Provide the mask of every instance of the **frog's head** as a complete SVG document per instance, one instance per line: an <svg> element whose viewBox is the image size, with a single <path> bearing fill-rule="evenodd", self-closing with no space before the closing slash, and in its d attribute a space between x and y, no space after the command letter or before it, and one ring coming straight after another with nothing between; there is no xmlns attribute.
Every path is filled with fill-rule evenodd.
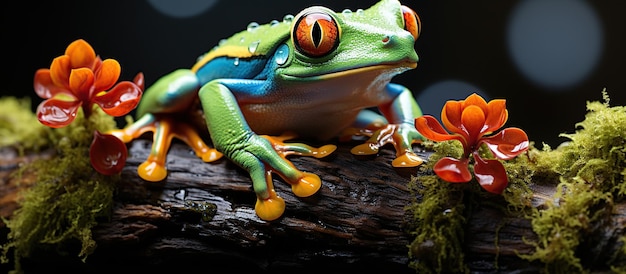
<svg viewBox="0 0 626 274"><path fill-rule="evenodd" d="M417 66L418 57L414 48L414 44L420 33L420 19L414 11L395 0L383 0L368 9L352 11L348 10L337 13L327 8L318 6L307 8L294 17L291 29L291 35L287 43L290 49L289 60L279 68L279 74L286 78L313 79L339 76L373 68L385 67L390 69L394 75Z"/></svg>

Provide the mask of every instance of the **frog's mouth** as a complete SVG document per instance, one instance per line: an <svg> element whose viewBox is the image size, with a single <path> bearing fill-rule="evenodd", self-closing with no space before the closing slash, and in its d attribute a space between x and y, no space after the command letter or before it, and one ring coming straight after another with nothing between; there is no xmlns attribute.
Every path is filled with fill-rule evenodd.
<svg viewBox="0 0 626 274"><path fill-rule="evenodd" d="M292 80L296 79L301 80L321 80L332 79L362 74L369 72L380 71L379 74L389 74L393 75L401 73L407 70L413 69L417 67L417 61L411 60L400 61L402 62L389 63L385 63L374 65L368 66L354 67L332 72L321 74L306 74L298 75L284 74L283 77L287 80Z"/></svg>

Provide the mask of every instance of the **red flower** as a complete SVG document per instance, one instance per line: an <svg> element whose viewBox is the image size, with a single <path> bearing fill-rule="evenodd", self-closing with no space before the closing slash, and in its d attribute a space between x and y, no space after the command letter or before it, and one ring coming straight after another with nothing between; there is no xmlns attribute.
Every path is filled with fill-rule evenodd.
<svg viewBox="0 0 626 274"><path fill-rule="evenodd" d="M416 128L424 137L437 142L452 140L458 140L462 144L464 151L463 155L460 159L445 157L439 160L433 168L435 173L444 180L455 183L468 182L473 178L468 167L471 154L474 159L474 175L481 186L486 190L493 193L501 194L508 184L507 174L502 163L495 159L483 159L477 150L484 144L489 148L495 158L503 160L509 160L527 150L529 145L528 138L525 132L518 128L507 128L492 136L487 136L502 127L508 118L508 113L504 99L491 100L488 104L480 95L472 94L464 100L458 101L448 101L444 106L441 116L442 121L448 132L442 126L435 118L429 115L425 115L414 120Z"/></svg>
<svg viewBox="0 0 626 274"><path fill-rule="evenodd" d="M117 83L121 70L119 63L113 59L107 59L103 61L86 41L80 39L71 43L66 49L65 54L54 59L49 69L40 69L35 73L34 82L34 89L38 96L45 99L37 108L37 117L41 123L50 127L57 128L66 126L74 120L79 107L81 106L86 117L90 116L93 103L99 105L104 112L112 116L121 116L127 114L136 107L141 97L143 89L143 74L139 73L133 82L126 81Z"/></svg>

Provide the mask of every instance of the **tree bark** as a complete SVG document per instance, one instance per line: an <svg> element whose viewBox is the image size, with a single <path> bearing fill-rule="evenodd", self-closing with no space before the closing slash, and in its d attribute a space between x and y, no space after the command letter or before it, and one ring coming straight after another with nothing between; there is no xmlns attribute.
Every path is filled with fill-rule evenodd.
<svg viewBox="0 0 626 274"><path fill-rule="evenodd" d="M46 254L22 261L23 269L36 273L53 267L89 273L134 272L164 271L191 272L255 271L259 273L282 271L299 272L328 271L332 272L381 271L385 273L416 273L409 265L408 245L414 240L408 230L412 218L405 208L415 199L406 185L419 169L395 170L390 164L395 155L391 149L382 149L378 157L359 159L348 152L353 144L340 144L338 150L327 159L294 156L290 158L299 169L318 174L322 180L323 187L313 197L299 198L294 196L288 184L275 176L274 185L278 195L285 199L286 209L284 216L273 222L261 221L254 212L255 197L248 174L226 159L213 163L202 163L187 146L175 143L169 152L167 165L169 173L166 180L157 183L147 182L138 177L135 168L148 157L151 141L139 139L129 144L129 157L114 197L114 209L110 219L101 221L92 231L98 247L84 262L72 254ZM532 273L541 271L542 264L521 259L518 255L531 253L535 249L525 241L536 239L529 220L511 218L492 208L480 207L473 212L467 223L464 243L466 263L474 273ZM20 164L41 156L19 157L9 149L0 150L0 215L7 219L18 206L19 190L28 187L29 183L20 183L10 175ZM612 224L606 225L602 240L593 252L612 254L619 246L617 238L623 234L626 221L626 204L616 204ZM534 206L539 206L556 191L551 186L535 187ZM430 152L419 152L425 160ZM0 223L4 237L8 229Z"/></svg>

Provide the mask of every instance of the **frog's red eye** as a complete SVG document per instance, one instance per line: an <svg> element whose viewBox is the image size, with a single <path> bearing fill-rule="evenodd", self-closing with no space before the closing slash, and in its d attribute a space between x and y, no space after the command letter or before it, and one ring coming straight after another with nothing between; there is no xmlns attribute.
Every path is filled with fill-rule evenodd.
<svg viewBox="0 0 626 274"><path fill-rule="evenodd" d="M299 17L294 26L292 34L294 44L297 50L307 56L312 57L321 57L330 53L335 50L339 43L339 29L337 23L333 17L325 12L317 11L308 12Z"/></svg>
<svg viewBox="0 0 626 274"><path fill-rule="evenodd" d="M403 14L404 24L404 28L411 33L415 40L419 37L421 30L421 22L419 17L416 12L406 6L402 6L401 9Z"/></svg>

